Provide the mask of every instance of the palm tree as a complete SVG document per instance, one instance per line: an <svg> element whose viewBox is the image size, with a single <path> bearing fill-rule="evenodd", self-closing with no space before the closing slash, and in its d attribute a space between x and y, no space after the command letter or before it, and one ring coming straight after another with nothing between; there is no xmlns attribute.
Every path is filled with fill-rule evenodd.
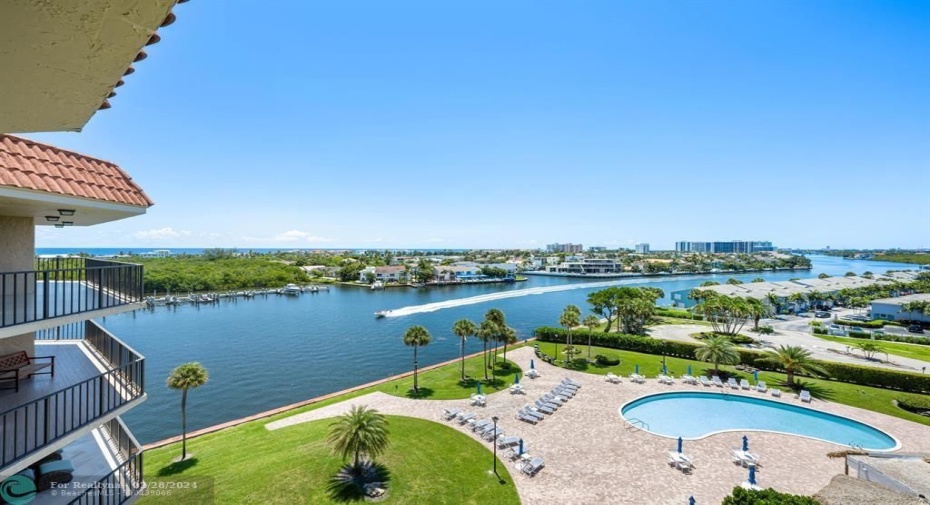
<svg viewBox="0 0 930 505"><path fill-rule="evenodd" d="M778 295L774 293L766 293L766 299L769 303L771 305L772 309L776 314L780 312L780 299Z"/></svg>
<svg viewBox="0 0 930 505"><path fill-rule="evenodd" d="M477 332L477 327L473 322L467 319L462 319L454 323L452 330L454 334L460 338L461 344L461 380L465 381L465 346L467 337L474 336Z"/></svg>
<svg viewBox="0 0 930 505"><path fill-rule="evenodd" d="M403 341L406 346L413 346L414 350L414 390L415 394L418 394L418 360L417 362L418 347L427 345L431 342L431 337L428 331L422 326L417 325L407 329L403 336Z"/></svg>
<svg viewBox="0 0 930 505"><path fill-rule="evenodd" d="M480 324L476 336L483 341L483 365L485 381L489 382L487 360L487 347L488 341L496 337L496 336L500 331L495 323L486 319Z"/></svg>
<svg viewBox="0 0 930 505"><path fill-rule="evenodd" d="M182 455L181 460L185 460L187 456L186 449L186 408L189 389L200 387L208 381L208 372L199 362L191 362L178 366L171 371L167 380L167 387L174 390L182 390L181 408L182 418Z"/></svg>
<svg viewBox="0 0 930 505"><path fill-rule="evenodd" d="M807 299L803 293L797 292L792 294L788 296L788 301L795 304L795 312L800 312L801 303L805 302Z"/></svg>
<svg viewBox="0 0 930 505"><path fill-rule="evenodd" d="M746 305L749 315L753 318L755 331L759 331L759 320L769 314L769 309L762 301L756 298L746 298Z"/></svg>
<svg viewBox="0 0 930 505"><path fill-rule="evenodd" d="M787 376L786 380L787 386L793 386L794 382L794 374L799 373L820 374L822 375L826 373L813 359L810 352L799 346L787 346L783 345L772 355L761 360L770 363L785 371Z"/></svg>
<svg viewBox="0 0 930 505"><path fill-rule="evenodd" d="M588 315L581 323L589 329L588 340L588 359L590 362L591 356L591 336L595 328L600 325L600 320L596 316L592 315Z"/></svg>
<svg viewBox="0 0 930 505"><path fill-rule="evenodd" d="M349 454L353 454L352 470L360 471L360 456L364 454L371 459L378 457L385 452L389 444L389 432L386 417L374 409L370 409L366 406L353 405L350 410L336 421L330 424L330 431L326 441L332 445L333 453L339 455L345 460Z"/></svg>
<svg viewBox="0 0 930 505"><path fill-rule="evenodd" d="M501 341L504 330L506 327L506 322L504 313L500 310L495 308L487 311L484 318L494 323L499 331L491 337L495 344L495 350L492 356L493 363L496 363L496 356L497 344ZM494 366L490 362L487 366Z"/></svg>
<svg viewBox="0 0 930 505"><path fill-rule="evenodd" d="M516 344L518 341L516 330L510 327L505 327L502 333L503 336L502 341L504 345L503 359L506 362L507 345L511 345Z"/></svg>
<svg viewBox="0 0 930 505"><path fill-rule="evenodd" d="M580 325L580 320L581 309L574 305L568 305L563 311L559 319L559 324L567 328L566 349L567 358L566 362L571 360L573 351L571 336L571 329Z"/></svg>
<svg viewBox="0 0 930 505"><path fill-rule="evenodd" d="M730 339L722 336L715 336L709 338L699 347L695 351L696 358L702 361L713 362L715 374L719 374L719 365L723 364L730 365L740 363L740 356L735 345Z"/></svg>

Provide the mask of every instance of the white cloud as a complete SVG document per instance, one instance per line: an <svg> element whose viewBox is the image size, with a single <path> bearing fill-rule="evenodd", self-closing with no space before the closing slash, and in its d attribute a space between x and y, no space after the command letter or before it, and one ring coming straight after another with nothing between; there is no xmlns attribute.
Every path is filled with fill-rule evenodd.
<svg viewBox="0 0 930 505"><path fill-rule="evenodd" d="M176 230L171 227L163 227L165 228L140 231L134 232L134 237L138 239L154 239L159 240L173 238L187 237L191 235L191 232L186 230Z"/></svg>
<svg viewBox="0 0 930 505"><path fill-rule="evenodd" d="M325 237L316 236L304 231L296 230L290 230L276 235L270 240L280 242L303 242L312 243L331 242L333 239Z"/></svg>

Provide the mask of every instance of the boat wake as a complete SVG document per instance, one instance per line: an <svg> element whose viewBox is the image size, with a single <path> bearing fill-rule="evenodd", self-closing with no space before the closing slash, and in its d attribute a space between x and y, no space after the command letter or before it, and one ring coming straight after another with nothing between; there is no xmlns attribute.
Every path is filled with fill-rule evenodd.
<svg viewBox="0 0 930 505"><path fill-rule="evenodd" d="M384 317L397 317L429 312L504 299L535 295L541 295L556 292L584 289L600 288L633 283L632 279L573 284L513 290L464 298L404 307L384 312ZM637 279L640 283L643 279Z"/></svg>

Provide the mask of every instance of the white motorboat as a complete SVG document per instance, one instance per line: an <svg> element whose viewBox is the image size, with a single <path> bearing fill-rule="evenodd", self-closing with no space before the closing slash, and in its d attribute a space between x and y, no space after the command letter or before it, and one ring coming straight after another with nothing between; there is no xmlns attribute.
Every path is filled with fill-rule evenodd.
<svg viewBox="0 0 930 505"><path fill-rule="evenodd" d="M288 283L283 289L283 293L287 295L300 295L301 291L300 287L292 283Z"/></svg>

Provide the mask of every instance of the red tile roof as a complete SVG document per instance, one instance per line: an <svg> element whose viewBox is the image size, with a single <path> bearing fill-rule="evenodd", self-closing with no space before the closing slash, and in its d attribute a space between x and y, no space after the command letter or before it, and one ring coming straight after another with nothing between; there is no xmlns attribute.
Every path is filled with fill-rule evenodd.
<svg viewBox="0 0 930 505"><path fill-rule="evenodd" d="M135 206L148 207L154 204L140 187L121 169L115 164L23 138L0 134L0 186L31 190Z"/></svg>

